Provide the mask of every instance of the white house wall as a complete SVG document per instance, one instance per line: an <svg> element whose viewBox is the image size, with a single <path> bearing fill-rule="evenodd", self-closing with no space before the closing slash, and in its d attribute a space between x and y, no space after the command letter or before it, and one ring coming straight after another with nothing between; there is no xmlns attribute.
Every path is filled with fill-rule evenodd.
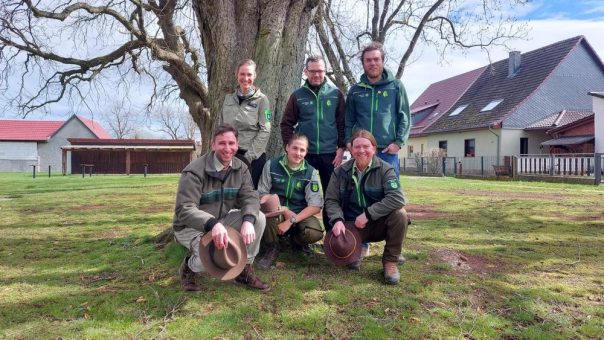
<svg viewBox="0 0 604 340"><path fill-rule="evenodd" d="M501 156L520 155L520 138L528 138L528 154L548 154L550 149L541 147L541 143L552 138L552 137L546 134L543 130L539 131L526 131L518 129L501 129Z"/></svg>
<svg viewBox="0 0 604 340"><path fill-rule="evenodd" d="M447 141L447 157L466 158L474 158L472 157L465 157L464 152L464 143L466 139L475 139L475 157L480 156L497 156L497 140L495 135L487 130L475 130L477 131L443 133L431 135L427 137L427 148L424 150L427 152L432 149L437 149L440 141ZM495 133L499 134L499 130L494 130Z"/></svg>
<svg viewBox="0 0 604 340"><path fill-rule="evenodd" d="M40 157L40 163L41 171L47 171L49 164L53 172L60 172L62 169L61 162L62 152L61 147L71 144L67 140L67 138L97 138L80 120L75 117L73 117L66 122L47 143L42 143L38 144L38 153ZM69 151L67 154L67 171L69 174L71 167L71 159Z"/></svg>
<svg viewBox="0 0 604 340"><path fill-rule="evenodd" d="M31 170L31 165L37 165L38 161L37 146L37 142L35 142L0 141L0 172L23 172Z"/></svg>
<svg viewBox="0 0 604 340"><path fill-rule="evenodd" d="M399 152L399 158L403 159L404 158L411 158L414 156L408 154L408 146L413 146L413 153L422 153L422 149L425 149L427 145L427 137L423 136L425 137L413 137L408 139L407 143Z"/></svg>

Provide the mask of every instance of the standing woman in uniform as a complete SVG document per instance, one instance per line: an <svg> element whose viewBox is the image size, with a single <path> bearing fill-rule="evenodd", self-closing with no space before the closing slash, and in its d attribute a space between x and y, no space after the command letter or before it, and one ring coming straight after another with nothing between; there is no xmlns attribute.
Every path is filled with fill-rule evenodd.
<svg viewBox="0 0 604 340"><path fill-rule="evenodd" d="M239 148L236 156L246 163L250 169L254 186L256 189L267 157L265 153L271 129L271 111L268 98L258 88L254 86L254 81L256 77L256 65L254 61L250 59L245 59L240 62L237 67L236 74L238 85L234 93L226 95L220 115L219 124L226 123L232 124L238 131L239 137Z"/></svg>

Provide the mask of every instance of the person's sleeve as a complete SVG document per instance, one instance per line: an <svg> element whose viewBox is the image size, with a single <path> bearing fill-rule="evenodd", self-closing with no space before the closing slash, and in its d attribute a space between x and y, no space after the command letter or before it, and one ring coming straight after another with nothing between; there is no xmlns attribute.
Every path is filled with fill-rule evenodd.
<svg viewBox="0 0 604 340"><path fill-rule="evenodd" d="M280 124L283 146L287 145L291 138L294 132L294 127L297 123L299 118L299 113L297 107L297 103L296 98L294 94L292 94L288 101Z"/></svg>
<svg viewBox="0 0 604 340"><path fill-rule="evenodd" d="M245 156L250 162L258 158L266 151L266 147L269 139L271 128L271 124L272 112L270 108L269 100L266 96L262 96L259 101L258 114L258 120L259 130L257 134L252 143L251 149L246 152Z"/></svg>
<svg viewBox="0 0 604 340"><path fill-rule="evenodd" d="M250 170L246 167L243 171L242 185L238 193L238 199L241 205L240 209L243 217L243 221L248 221L254 224L258 216L258 214L260 207L258 191L254 190Z"/></svg>
<svg viewBox="0 0 604 340"><path fill-rule="evenodd" d="M332 174L325 195L325 207L329 221L329 225L334 225L338 221L344 221L344 215L340 205L339 188L339 183L340 179L337 174L339 169L337 167Z"/></svg>
<svg viewBox="0 0 604 340"><path fill-rule="evenodd" d="M400 80L398 80L399 82L398 105L398 109L397 116L398 124L396 134L396 138L395 142L398 146L402 148L406 143L408 139L411 127L411 121L409 104L406 92L404 86Z"/></svg>
<svg viewBox="0 0 604 340"><path fill-rule="evenodd" d="M258 192L260 197L264 195L269 194L272 187L272 183L270 173L271 160L268 160L265 164L261 175L259 180L258 187Z"/></svg>
<svg viewBox="0 0 604 340"><path fill-rule="evenodd" d="M181 176L177 191L175 207L175 213L179 224L191 228L201 231L207 230L205 225L210 224L216 220L214 216L202 210L200 210L198 205L202 194L201 190L202 186L201 179L196 175L190 172L184 172Z"/></svg>
<svg viewBox="0 0 604 340"><path fill-rule="evenodd" d="M353 128L356 122L356 115L353 97L352 94L354 88L351 88L348 92L346 99L345 108L345 129L344 142L345 144L349 142L351 137Z"/></svg>
<svg viewBox="0 0 604 340"><path fill-rule="evenodd" d="M341 91L338 91L338 105L336 113L336 122L338 133L337 146L340 148L346 147L345 131L346 107L344 95Z"/></svg>
<svg viewBox="0 0 604 340"><path fill-rule="evenodd" d="M324 202L323 197L323 191L321 186L319 172L315 169L312 174L311 180L307 185L305 189L305 198L308 206L323 207Z"/></svg>
<svg viewBox="0 0 604 340"><path fill-rule="evenodd" d="M405 198L399 180L396 176L393 168L389 167L382 176L382 186L384 193L384 198L368 207L366 210L367 219L371 220L375 220L385 216L392 212L401 208L405 205Z"/></svg>

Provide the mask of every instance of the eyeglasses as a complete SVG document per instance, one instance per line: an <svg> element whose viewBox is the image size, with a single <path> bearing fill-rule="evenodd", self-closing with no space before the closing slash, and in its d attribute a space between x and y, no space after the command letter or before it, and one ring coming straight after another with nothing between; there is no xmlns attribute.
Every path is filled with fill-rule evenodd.
<svg viewBox="0 0 604 340"><path fill-rule="evenodd" d="M306 71L311 74L320 74L325 73L325 70L311 70L307 69Z"/></svg>

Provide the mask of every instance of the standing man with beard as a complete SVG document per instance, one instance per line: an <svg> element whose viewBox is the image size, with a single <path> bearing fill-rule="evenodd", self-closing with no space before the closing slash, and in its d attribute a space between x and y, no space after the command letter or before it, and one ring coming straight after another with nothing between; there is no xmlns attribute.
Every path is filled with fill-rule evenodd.
<svg viewBox="0 0 604 340"><path fill-rule="evenodd" d="M345 148L344 130L345 126L345 105L344 96L342 92L328 83L325 77L326 67L323 57L311 56L306 59L304 73L307 78L303 86L293 92L289 99L280 124L283 144L287 146L295 132L305 135L309 139L308 152L305 158L308 163L318 170L321 181L322 188L326 188L334 168L342 163L342 159ZM326 227L329 228L326 216L323 212L323 219Z"/></svg>
<svg viewBox="0 0 604 340"><path fill-rule="evenodd" d="M395 78L392 72L384 67L385 54L382 44L376 42L372 42L364 48L361 54L361 59L364 71L359 83L352 86L348 92L346 101L345 138L348 144L353 133L356 129L363 129L369 131L375 138L377 142L376 156L388 163L393 167L397 180L400 174L400 166L398 152L408 140L411 124L409 105L405 89L401 81ZM369 252L369 245L364 243L362 257L366 256ZM399 263L405 263L405 258L401 255Z"/></svg>

